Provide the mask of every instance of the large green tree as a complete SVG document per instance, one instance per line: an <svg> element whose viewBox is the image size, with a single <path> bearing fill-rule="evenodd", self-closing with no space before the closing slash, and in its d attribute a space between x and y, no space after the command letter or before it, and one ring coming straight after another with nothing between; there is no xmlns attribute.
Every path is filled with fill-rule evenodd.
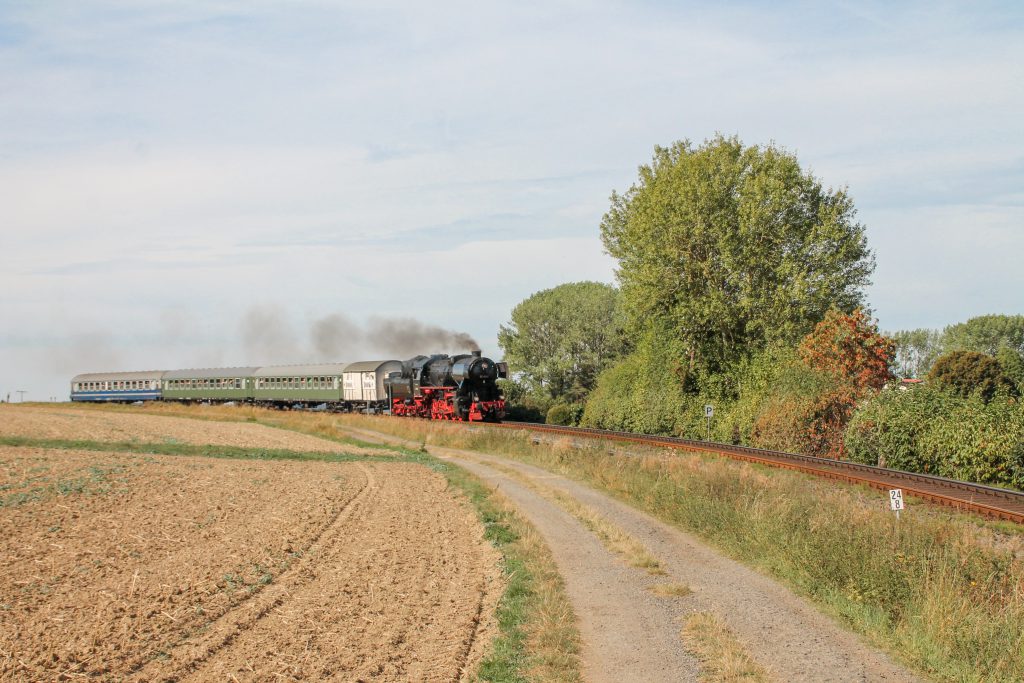
<svg viewBox="0 0 1024 683"><path fill-rule="evenodd" d="M576 282L537 292L513 308L510 322L500 327L498 341L511 368L531 393L539 398L565 402L581 402L593 387L600 372L624 353L626 346L618 290L610 285L594 282Z"/></svg>
<svg viewBox="0 0 1024 683"><path fill-rule="evenodd" d="M856 222L853 202L843 190L826 190L816 178L803 170L794 155L774 146L745 146L737 139L718 136L697 146L686 140L656 150L651 164L640 167L638 181L624 194L614 193L600 229L606 250L617 259L624 306L633 331L644 330L654 319L665 325L675 340L682 341L683 363L712 371L725 365L774 341L797 343L832 307L848 313L863 305L863 290L875 265L861 224Z"/></svg>

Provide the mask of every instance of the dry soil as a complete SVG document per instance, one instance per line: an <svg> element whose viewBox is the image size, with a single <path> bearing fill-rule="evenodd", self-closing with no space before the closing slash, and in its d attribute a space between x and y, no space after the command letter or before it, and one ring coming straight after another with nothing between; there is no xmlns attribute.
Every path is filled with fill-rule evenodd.
<svg viewBox="0 0 1024 683"><path fill-rule="evenodd" d="M483 539L483 529L468 503L448 489L443 477L418 464L249 461L0 447L0 680L366 680L367 681L460 681L488 643L502 576L497 551ZM184 420L130 423L126 415L97 415L102 426L64 422L94 439L99 430L120 441L127 424L145 424L153 427L146 437L185 430L188 422L214 438L230 438L217 424ZM306 451L283 432L280 447ZM47 432L50 437L69 438L67 432Z"/></svg>

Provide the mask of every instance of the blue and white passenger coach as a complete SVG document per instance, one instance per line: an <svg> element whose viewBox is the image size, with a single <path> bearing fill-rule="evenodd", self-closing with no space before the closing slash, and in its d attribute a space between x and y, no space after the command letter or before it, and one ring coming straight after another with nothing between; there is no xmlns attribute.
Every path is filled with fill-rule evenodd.
<svg viewBox="0 0 1024 683"><path fill-rule="evenodd" d="M148 371L142 372L94 373L77 375L71 380L71 401L112 402L129 402L159 400L161 396L161 380L166 371Z"/></svg>

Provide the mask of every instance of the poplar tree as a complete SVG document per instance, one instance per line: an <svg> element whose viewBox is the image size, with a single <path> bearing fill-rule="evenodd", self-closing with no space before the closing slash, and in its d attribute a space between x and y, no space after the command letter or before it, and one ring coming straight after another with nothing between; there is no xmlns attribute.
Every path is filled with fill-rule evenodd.
<svg viewBox="0 0 1024 683"><path fill-rule="evenodd" d="M634 334L651 328L652 320L671 332L673 346L680 349L680 364L716 372L746 354L776 342L795 344L833 309L848 313L864 305L864 289L874 268L874 258L867 245L864 226L856 221L854 204L844 189L827 189L810 173L802 169L795 155L775 146L744 146L738 138L718 136L697 146L686 140L656 149L651 163L640 167L638 180L625 194L612 193L611 206L601 222L601 236L608 253L617 259L624 309Z"/></svg>

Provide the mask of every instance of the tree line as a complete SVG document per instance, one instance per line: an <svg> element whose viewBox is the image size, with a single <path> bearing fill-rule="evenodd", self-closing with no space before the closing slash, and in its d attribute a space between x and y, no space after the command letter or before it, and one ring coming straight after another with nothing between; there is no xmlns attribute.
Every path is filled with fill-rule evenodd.
<svg viewBox="0 0 1024 683"><path fill-rule="evenodd" d="M801 167L794 154L775 146L746 146L736 137L717 136L698 145L686 140L655 150L651 163L641 166L637 180L625 193L614 192L599 229L605 248L617 261L617 286L592 282L569 283L534 294L517 305L499 332L499 343L516 374L506 387L512 418L700 438L705 435L704 404L716 406L712 437L717 440L876 463L1024 487L1024 414L1019 397L1024 387L1024 316L986 315L938 330L911 330L882 335L868 311L865 290L876 263L847 190L830 188ZM927 378L908 392L902 378ZM970 417L970 428L956 426Z"/></svg>

